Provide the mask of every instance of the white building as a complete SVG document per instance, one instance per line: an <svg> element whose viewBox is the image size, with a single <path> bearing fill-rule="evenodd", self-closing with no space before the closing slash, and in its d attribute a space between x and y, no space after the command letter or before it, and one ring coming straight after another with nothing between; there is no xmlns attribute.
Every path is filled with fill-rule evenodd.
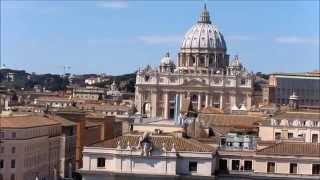
<svg viewBox="0 0 320 180"><path fill-rule="evenodd" d="M181 175L204 176L211 176L215 170L215 150L213 147L197 142L199 141L185 139L162 134L152 135L145 133L142 135L136 135L132 134L126 135L110 140L105 141L91 146L85 147L83 151L83 168L79 170L85 180L91 180L106 179L110 174L128 174L163 175L170 176Z"/></svg>
<svg viewBox="0 0 320 180"><path fill-rule="evenodd" d="M88 85L94 85L94 84L102 82L100 78L101 77L91 77L86 79L85 80L85 84Z"/></svg>
<svg viewBox="0 0 320 180"><path fill-rule="evenodd" d="M137 109L140 113L149 117L158 117L168 119L172 119L178 116L182 103L186 99L191 100L193 106L195 110L199 110L204 107L214 106L226 111L230 111L231 107L235 107L240 108L243 104L248 110L251 108L253 85L253 75L247 72L240 62L238 55L229 64L229 58L225 41L223 35L218 29L216 25L212 24L206 6L205 6L197 23L186 33L181 45L178 55L177 63L175 64L168 53L161 59L160 68L152 68L148 66L144 69L140 69L137 73L136 82L135 101Z"/></svg>

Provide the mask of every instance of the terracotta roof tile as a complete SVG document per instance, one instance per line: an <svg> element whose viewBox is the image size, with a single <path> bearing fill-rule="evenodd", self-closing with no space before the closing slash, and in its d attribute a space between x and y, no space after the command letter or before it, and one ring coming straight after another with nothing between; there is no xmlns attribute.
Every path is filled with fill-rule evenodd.
<svg viewBox="0 0 320 180"><path fill-rule="evenodd" d="M164 142L165 148L170 151L172 148L173 144L175 144L176 151L197 152L214 152L215 148L192 139L178 138L178 137L159 135L153 135L150 137L152 144L153 142L153 149L161 149ZM140 136L136 135L132 135L130 134L131 135L126 135L115 138L114 139L105 141L92 145L94 147L115 148L117 147L118 141L119 141L122 148L126 148L128 143L128 141L131 146L138 146L139 138Z"/></svg>
<svg viewBox="0 0 320 180"><path fill-rule="evenodd" d="M47 117L42 116L38 115L21 115L17 116L11 115L13 116L0 117L0 122L1 128L25 128L32 127L45 126L49 126L53 125L60 124L60 122L50 119Z"/></svg>
<svg viewBox="0 0 320 180"><path fill-rule="evenodd" d="M247 128L253 128L257 127L259 123L265 121L263 117L259 116L245 115L241 115L223 114L200 114L199 117L199 119L207 124L212 127L220 126L227 127Z"/></svg>
<svg viewBox="0 0 320 180"><path fill-rule="evenodd" d="M273 118L278 119L285 119L292 120L299 119L312 120L316 120L320 121L320 113L312 112L283 112L281 113L280 113L274 116Z"/></svg>
<svg viewBox="0 0 320 180"><path fill-rule="evenodd" d="M298 156L303 156L316 157L320 157L320 144L318 143L278 143L280 144L275 144L261 150L257 151L257 154L266 155L282 155L293 156L291 155Z"/></svg>

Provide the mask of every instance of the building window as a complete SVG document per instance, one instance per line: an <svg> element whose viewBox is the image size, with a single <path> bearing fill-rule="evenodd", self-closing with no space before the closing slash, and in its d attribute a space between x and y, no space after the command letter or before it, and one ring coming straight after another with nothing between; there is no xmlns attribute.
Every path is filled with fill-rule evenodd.
<svg viewBox="0 0 320 180"><path fill-rule="evenodd" d="M312 174L320 174L320 164L313 164L312 167Z"/></svg>
<svg viewBox="0 0 320 180"><path fill-rule="evenodd" d="M268 162L267 165L267 172L270 173L274 173L275 171L275 162Z"/></svg>
<svg viewBox="0 0 320 180"><path fill-rule="evenodd" d="M246 81L245 79L241 79L241 85L245 85Z"/></svg>
<svg viewBox="0 0 320 180"><path fill-rule="evenodd" d="M223 159L220 159L219 162L219 168L220 170L225 172L228 171L228 165L227 167L228 163L227 160Z"/></svg>
<svg viewBox="0 0 320 180"><path fill-rule="evenodd" d="M0 162L0 169L4 168L4 160L1 159Z"/></svg>
<svg viewBox="0 0 320 180"><path fill-rule="evenodd" d="M13 146L11 152L14 154L16 152L16 148L14 147Z"/></svg>
<svg viewBox="0 0 320 180"><path fill-rule="evenodd" d="M197 162L189 162L189 171L192 172L197 172Z"/></svg>
<svg viewBox="0 0 320 180"><path fill-rule="evenodd" d="M240 161L238 160L232 160L232 170L237 170L238 172L240 165Z"/></svg>
<svg viewBox="0 0 320 180"><path fill-rule="evenodd" d="M2 131L0 131L0 138L3 139L4 137L4 132Z"/></svg>
<svg viewBox="0 0 320 180"><path fill-rule="evenodd" d="M290 163L290 174L297 174L297 164L295 163Z"/></svg>
<svg viewBox="0 0 320 180"><path fill-rule="evenodd" d="M221 138L220 144L221 146L225 146L226 144L226 139L225 138Z"/></svg>
<svg viewBox="0 0 320 180"><path fill-rule="evenodd" d="M11 160L11 168L15 168L15 164L16 166L15 161L15 160Z"/></svg>
<svg viewBox="0 0 320 180"><path fill-rule="evenodd" d="M281 132L276 132L275 134L275 138L276 140L280 140L281 138Z"/></svg>
<svg viewBox="0 0 320 180"><path fill-rule="evenodd" d="M105 167L105 158L98 158L97 161L97 167Z"/></svg>
<svg viewBox="0 0 320 180"><path fill-rule="evenodd" d="M312 134L312 143L318 143L318 134Z"/></svg>
<svg viewBox="0 0 320 180"><path fill-rule="evenodd" d="M247 171L251 171L252 169L252 161L245 160L244 163L244 170Z"/></svg>
<svg viewBox="0 0 320 180"><path fill-rule="evenodd" d="M10 180L15 180L15 176L16 175L12 174L11 173Z"/></svg>
<svg viewBox="0 0 320 180"><path fill-rule="evenodd" d="M288 133L288 139L289 139L293 138L293 133Z"/></svg>
<svg viewBox="0 0 320 180"><path fill-rule="evenodd" d="M16 132L12 132L12 138L16 138Z"/></svg>

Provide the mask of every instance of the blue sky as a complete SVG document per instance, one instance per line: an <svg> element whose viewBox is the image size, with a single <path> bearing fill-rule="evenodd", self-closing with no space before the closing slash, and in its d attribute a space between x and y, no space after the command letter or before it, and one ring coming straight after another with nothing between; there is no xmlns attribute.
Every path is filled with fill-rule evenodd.
<svg viewBox="0 0 320 180"><path fill-rule="evenodd" d="M63 66L71 66L70 73L96 73L119 74L133 72L141 66L146 64L157 65L164 54L169 51L175 60L180 44L185 33L197 20L203 5L203 1L66 1L8 1L1 1L1 59L8 68L24 69L29 72L46 73L63 73ZM207 5L212 20L224 35L227 42L228 52L231 56L239 54L242 62L250 70L256 72L260 71L267 73L279 71L292 72L310 71L319 68L319 1L308 1L208 1Z"/></svg>

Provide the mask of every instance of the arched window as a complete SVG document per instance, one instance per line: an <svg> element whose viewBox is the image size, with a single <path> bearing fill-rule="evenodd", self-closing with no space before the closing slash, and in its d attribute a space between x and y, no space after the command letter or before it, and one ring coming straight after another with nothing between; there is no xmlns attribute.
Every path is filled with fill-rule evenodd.
<svg viewBox="0 0 320 180"><path fill-rule="evenodd" d="M192 97L192 101L197 101L198 100L198 96L197 95L193 95Z"/></svg>

